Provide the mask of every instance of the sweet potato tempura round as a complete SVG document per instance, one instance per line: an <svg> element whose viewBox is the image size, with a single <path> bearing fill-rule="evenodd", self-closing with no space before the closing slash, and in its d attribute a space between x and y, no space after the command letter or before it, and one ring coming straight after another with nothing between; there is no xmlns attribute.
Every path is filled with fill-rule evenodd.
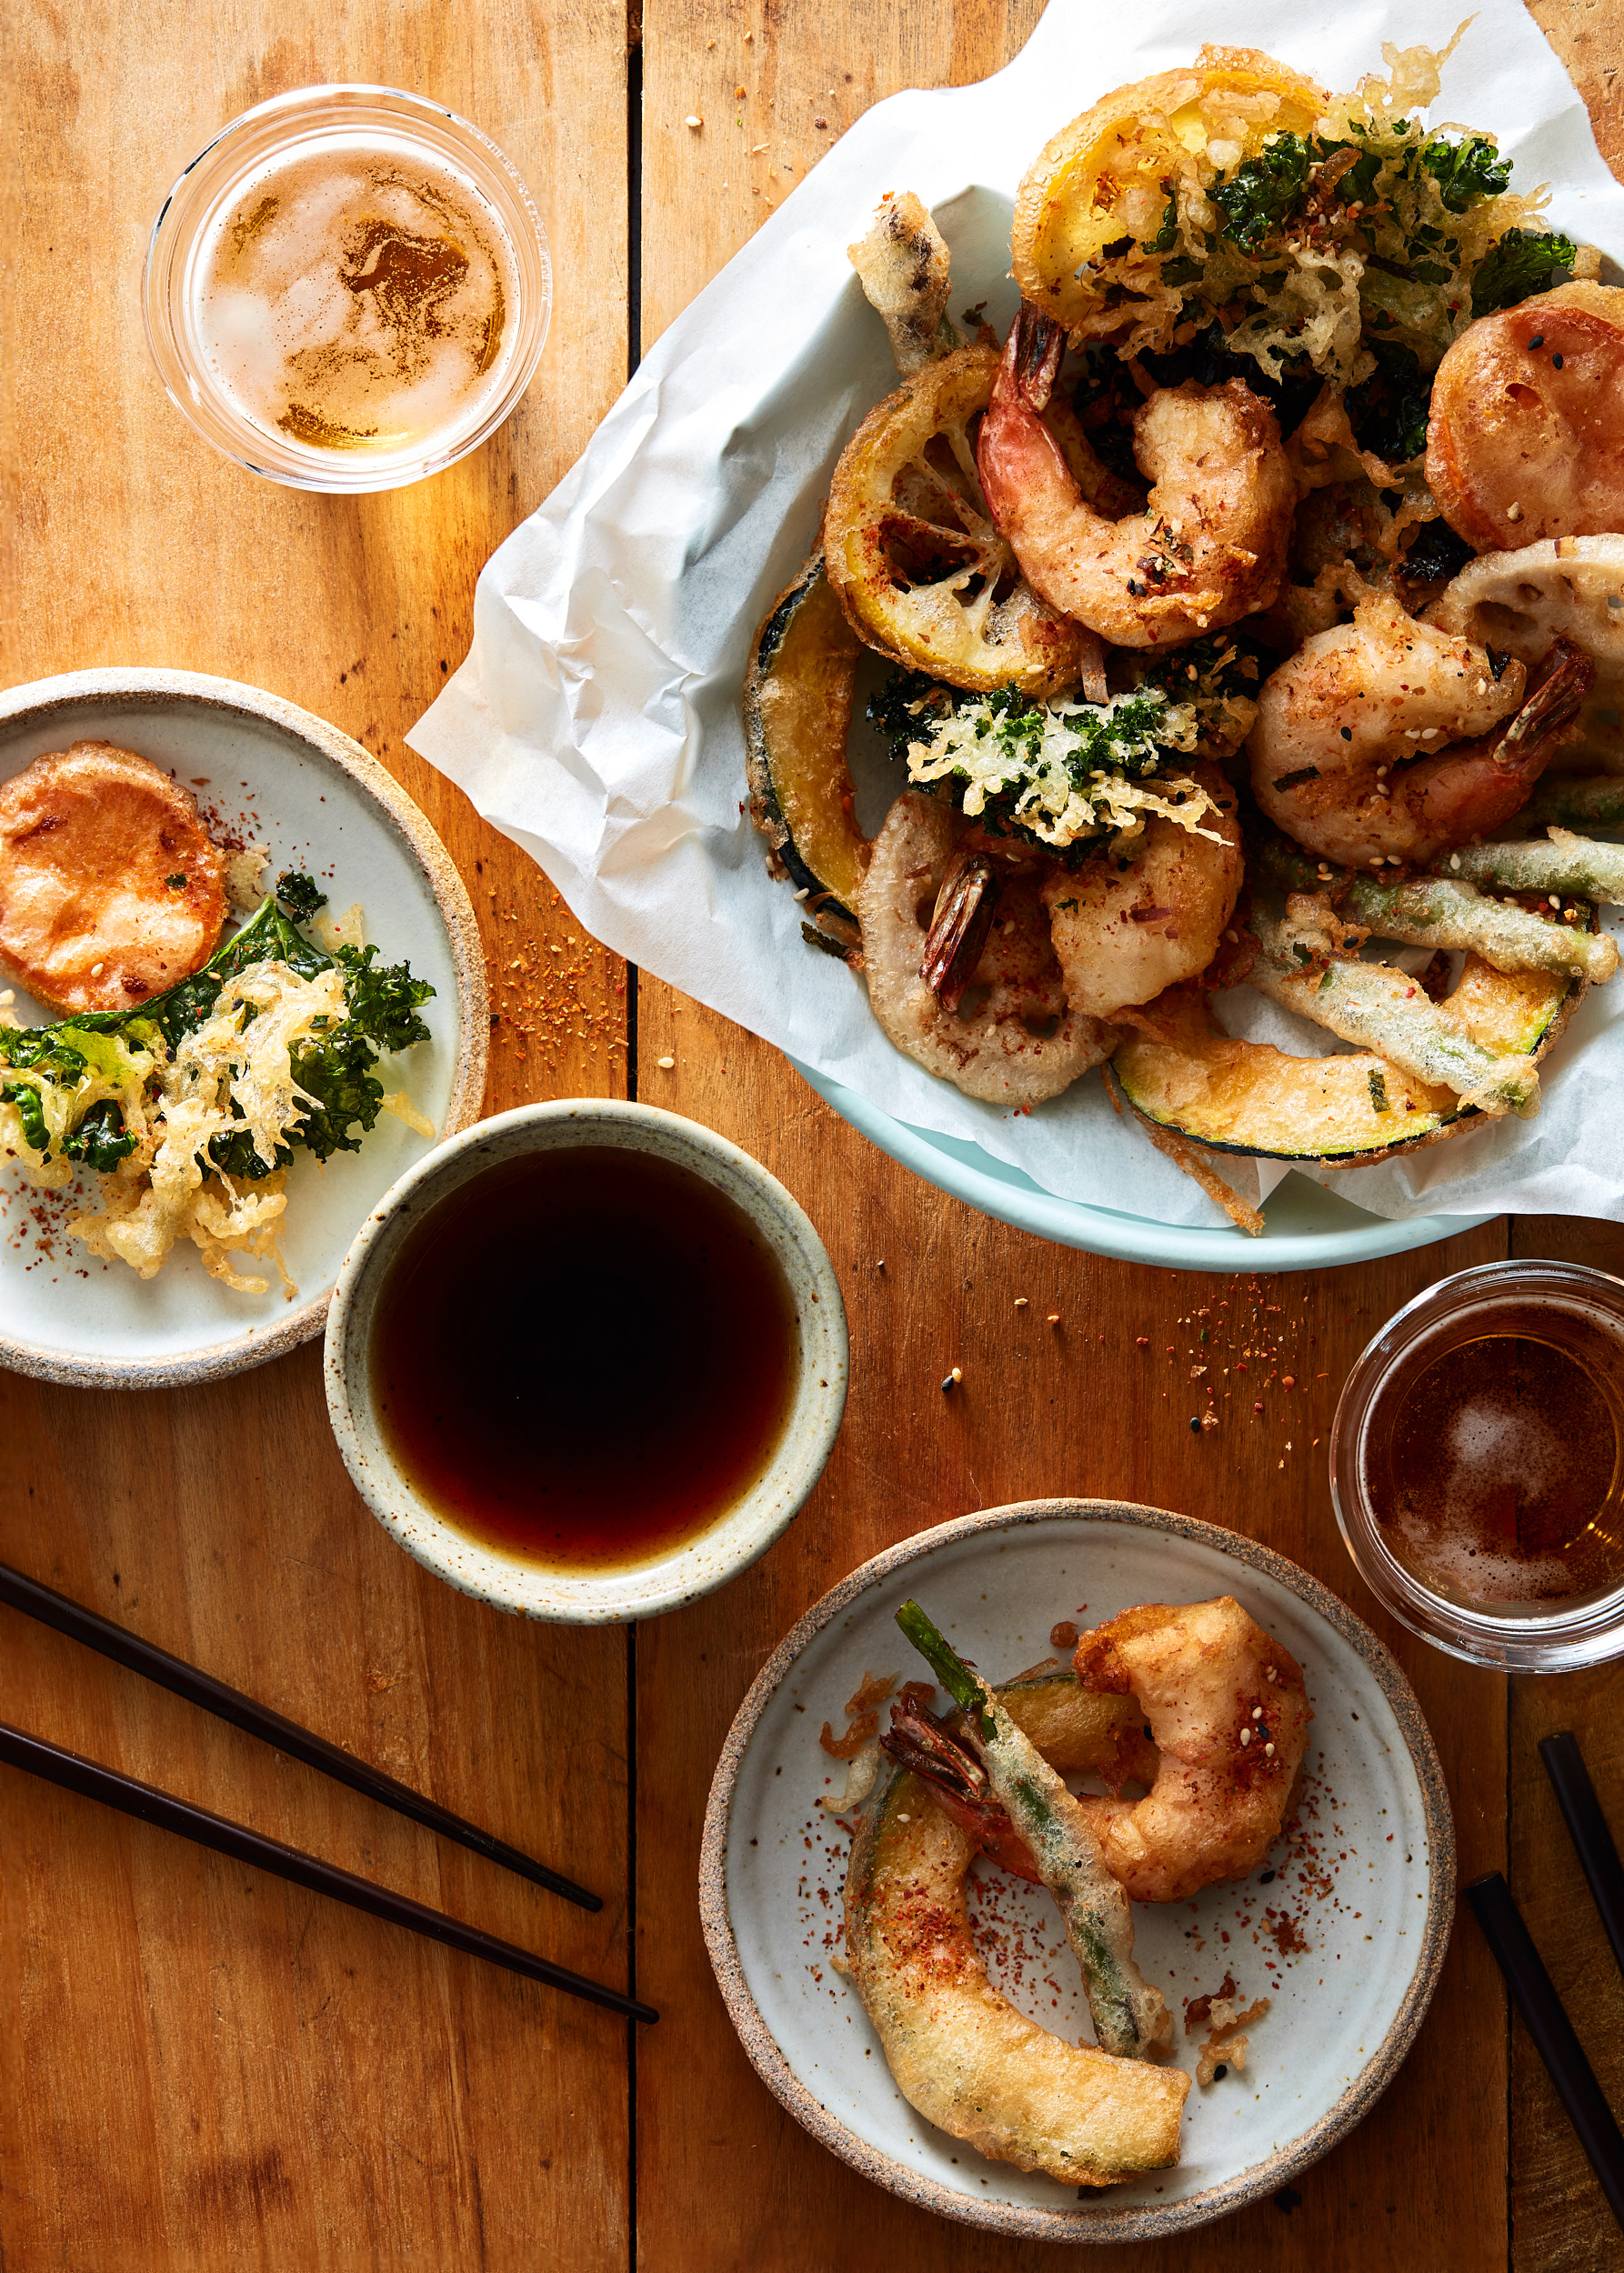
<svg viewBox="0 0 1624 2273"><path fill-rule="evenodd" d="M218 940L226 913L223 858L203 826L195 798L149 760L104 742L80 741L65 752L45 755L0 787L0 975L59 1013L127 1010L186 977L206 959Z"/></svg>

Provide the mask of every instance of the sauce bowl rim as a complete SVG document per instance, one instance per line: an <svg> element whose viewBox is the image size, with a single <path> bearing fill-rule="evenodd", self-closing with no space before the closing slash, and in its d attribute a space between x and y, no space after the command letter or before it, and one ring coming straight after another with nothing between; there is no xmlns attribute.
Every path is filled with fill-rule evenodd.
<svg viewBox="0 0 1624 2273"><path fill-rule="evenodd" d="M326 1331L324 1374L329 1417L344 1463L363 1501L400 1547L448 1584L499 1609L551 1623L621 1624L679 1607L730 1581L775 1543L805 1504L825 1467L843 1417L849 1375L849 1338L839 1284L821 1238L799 1204L772 1173L726 1137L665 1108L626 1101L567 1098L512 1108L452 1136L414 1165L374 1207L349 1248L336 1283ZM604 1145L653 1153L695 1173L739 1206L770 1247L787 1280L799 1330L800 1353L792 1407L766 1469L746 1494L697 1537L647 1560L596 1572L556 1568L491 1548L451 1523L416 1489L392 1456L373 1407L370 1320L400 1245L423 1215L487 1167L545 1151Z"/></svg>

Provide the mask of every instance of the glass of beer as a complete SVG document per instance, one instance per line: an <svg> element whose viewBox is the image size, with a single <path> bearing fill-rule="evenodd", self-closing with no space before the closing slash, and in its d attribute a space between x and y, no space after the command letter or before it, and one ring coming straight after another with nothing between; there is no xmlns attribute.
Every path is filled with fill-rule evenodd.
<svg viewBox="0 0 1624 2273"><path fill-rule="evenodd" d="M1396 1315L1359 1357L1342 1392L1329 1440L1332 1498L1345 1541L1366 1583L1390 1615L1447 1652L1480 1663L1530 1672L1578 1669L1624 1655L1624 1282L1589 1267L1531 1260L1480 1267L1439 1281Z"/></svg>
<svg viewBox="0 0 1624 2273"><path fill-rule="evenodd" d="M329 493L400 487L448 466L486 439L512 411L533 375L545 342L551 305L551 269L545 232L528 192L511 163L480 130L439 105L408 93L366 85L332 85L294 90L248 110L221 131L177 179L152 230L145 277L144 311L149 343L170 399L211 443L250 470L286 485Z"/></svg>

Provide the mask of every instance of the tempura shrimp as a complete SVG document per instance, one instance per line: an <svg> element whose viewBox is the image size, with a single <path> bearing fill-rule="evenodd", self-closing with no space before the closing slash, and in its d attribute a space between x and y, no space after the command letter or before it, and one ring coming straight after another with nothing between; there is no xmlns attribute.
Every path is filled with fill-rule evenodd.
<svg viewBox="0 0 1624 2273"><path fill-rule="evenodd" d="M1140 856L1128 862L1106 854L1072 871L1054 866L1041 887L1071 1012L1105 1020L1121 1009L1150 1002L1166 988L1199 975L1213 961L1241 888L1244 863L1235 796L1216 765L1201 764L1193 768L1194 778L1213 801L1198 835L1159 815L1148 819Z"/></svg>
<svg viewBox="0 0 1624 2273"><path fill-rule="evenodd" d="M1575 717L1594 666L1565 639L1554 642L1533 692L1523 664L1408 616L1390 594L1361 598L1351 621L1312 636L1264 683L1248 745L1253 790L1265 814L1307 849L1330 861L1364 867L1433 861L1451 847L1494 830L1518 813L1555 750L1576 731Z"/></svg>
<svg viewBox="0 0 1624 2273"><path fill-rule="evenodd" d="M992 518L1009 543L1029 586L1054 608L1123 648L1181 645L1271 605L1285 576L1297 489L1273 411L1238 380L1209 388L1192 383L1151 393L1135 416L1135 456L1151 485L1147 510L1113 522L1090 506L1044 416L1065 348L1062 331L1025 305L1006 345L977 443L977 469Z"/></svg>
<svg viewBox="0 0 1624 2273"><path fill-rule="evenodd" d="M1079 1639L1073 1662L1085 1687L1137 1699L1160 1761L1145 1798L1084 1795L1078 1800L1114 1875L1135 1900L1181 1901L1208 1884L1246 1876L1257 1867L1282 1827L1312 1719L1301 1670L1292 1655L1263 1630L1231 1597L1182 1606L1148 1605L1129 1609Z"/></svg>
<svg viewBox="0 0 1624 2273"><path fill-rule="evenodd" d="M1116 1031L1070 1008L1051 944L1048 921L1023 854L999 856L1000 876L984 872L991 864L966 864L958 856L964 826L947 806L908 791L897 799L877 839L858 897L865 973L876 1017L895 1046L967 1095L1015 1108L1057 1096L1083 1072L1103 1061L1120 1037ZM922 958L938 939L961 892L964 916L947 951L932 958L929 976L921 972Z"/></svg>

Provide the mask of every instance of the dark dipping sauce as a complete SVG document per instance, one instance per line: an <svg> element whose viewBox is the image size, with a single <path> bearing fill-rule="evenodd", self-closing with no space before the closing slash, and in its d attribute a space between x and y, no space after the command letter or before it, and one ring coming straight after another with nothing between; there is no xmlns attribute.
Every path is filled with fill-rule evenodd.
<svg viewBox="0 0 1624 2273"><path fill-rule="evenodd" d="M1441 1352L1423 1347L1418 1366L1399 1369L1371 1417L1368 1472L1373 1509L1388 1549L1433 1591L1467 1601L1508 1604L1564 1601L1612 1587L1624 1578L1624 1506L1620 1499L1620 1409L1624 1358L1619 1344L1579 1313L1531 1304L1496 1306L1493 1332L1477 1334ZM1392 1415L1384 1429L1381 1405Z"/></svg>
<svg viewBox="0 0 1624 2273"><path fill-rule="evenodd" d="M800 1333L779 1262L740 1207L698 1176L648 1153L614 1146L538 1152L490 1168L440 1201L405 1238L383 1286L372 1329L372 1387L385 1438L405 1475L440 1515L486 1546L527 1561L578 1571L646 1562L692 1539L743 1497L767 1467L790 1415L800 1362Z"/></svg>

